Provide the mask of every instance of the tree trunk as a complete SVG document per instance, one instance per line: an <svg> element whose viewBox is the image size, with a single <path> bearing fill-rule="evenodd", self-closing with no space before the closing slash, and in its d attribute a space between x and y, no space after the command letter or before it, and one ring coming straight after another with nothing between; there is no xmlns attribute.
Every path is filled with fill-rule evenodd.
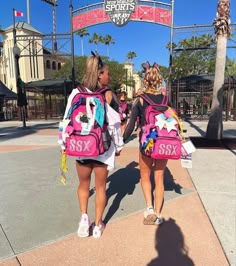
<svg viewBox="0 0 236 266"><path fill-rule="evenodd" d="M81 52L82 56L84 56L84 52L83 41L83 37L81 37Z"/></svg>
<svg viewBox="0 0 236 266"><path fill-rule="evenodd" d="M227 36L225 35L219 35L217 40L216 63L215 72L215 76L213 90L213 96L212 103L211 112L207 128L206 138L210 139L214 139L218 140L222 139L223 135L223 121L222 116L223 106L223 94L224 78L225 66L226 58L226 54Z"/></svg>
<svg viewBox="0 0 236 266"><path fill-rule="evenodd" d="M108 59L110 57L109 52L109 43L107 46L107 53Z"/></svg>

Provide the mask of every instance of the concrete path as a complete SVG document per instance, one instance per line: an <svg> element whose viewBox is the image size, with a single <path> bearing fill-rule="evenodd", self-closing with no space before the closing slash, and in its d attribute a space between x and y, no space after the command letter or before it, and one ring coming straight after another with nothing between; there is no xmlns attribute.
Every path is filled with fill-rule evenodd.
<svg viewBox="0 0 236 266"><path fill-rule="evenodd" d="M193 169L182 169L180 161L169 161L165 174L165 204L162 212L166 221L161 227L142 225L144 203L139 178L137 141L135 137L126 145L116 163L116 169L110 173L107 182L107 192L108 202L104 215L107 226L102 237L98 239L89 238L83 239L77 237L76 233L79 217L79 212L76 192L78 183L73 160L68 158L67 186L63 186L59 181L60 155L59 148L57 144L57 121L35 121L27 122L27 129L22 128L21 122L10 122L0 122L0 162L1 166L0 207L0 265L141 265L200 265L220 265L236 265L235 258L235 215L236 211L235 198L236 186L235 182L236 168L235 154L236 122L228 122L224 124L224 138L231 138L230 146L225 147L201 147L201 142L196 142L198 151L193 154ZM205 134L207 122L184 122L190 137L197 139ZM94 181L91 185L89 213L91 220L94 220Z"/></svg>

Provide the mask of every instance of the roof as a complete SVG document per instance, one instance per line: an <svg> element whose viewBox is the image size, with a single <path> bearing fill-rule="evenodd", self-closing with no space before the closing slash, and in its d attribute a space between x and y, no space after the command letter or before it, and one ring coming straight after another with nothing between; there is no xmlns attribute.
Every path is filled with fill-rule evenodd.
<svg viewBox="0 0 236 266"><path fill-rule="evenodd" d="M66 90L67 94L71 92L72 88L72 82L73 81L64 79L58 78L54 79L47 79L35 81L30 82L25 84L25 87L27 91L36 92L49 92L57 94L64 94L64 90L66 87ZM77 80L75 83L76 87L79 83Z"/></svg>
<svg viewBox="0 0 236 266"><path fill-rule="evenodd" d="M42 34L42 33L33 27L29 24L25 22L16 22L15 24L15 28L17 29L21 29L37 33ZM10 26L5 29L4 30L4 31L8 31L13 30L13 25Z"/></svg>
<svg viewBox="0 0 236 266"><path fill-rule="evenodd" d="M4 96L7 99L17 99L17 94L9 89L1 80L0 82L0 95Z"/></svg>
<svg viewBox="0 0 236 266"><path fill-rule="evenodd" d="M192 75L180 78L179 80L182 81L193 83L214 83L214 75L201 74L199 75ZM225 76L225 80L224 82L225 84L229 82L234 82L236 81L236 77L232 76Z"/></svg>

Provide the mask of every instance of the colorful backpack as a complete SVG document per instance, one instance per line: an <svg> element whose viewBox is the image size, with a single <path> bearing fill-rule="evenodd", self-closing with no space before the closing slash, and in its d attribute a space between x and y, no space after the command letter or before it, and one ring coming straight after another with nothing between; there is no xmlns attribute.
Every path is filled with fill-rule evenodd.
<svg viewBox="0 0 236 266"><path fill-rule="evenodd" d="M65 120L69 122L64 131L65 136L65 151L67 155L71 156L92 157L96 157L104 152L109 149L111 142L111 138L107 128L106 117L105 98L103 94L108 88L99 89L101 90L94 92L88 92L86 89L78 87L79 93L75 95L71 102L71 106L68 112Z"/></svg>
<svg viewBox="0 0 236 266"><path fill-rule="evenodd" d="M121 121L123 121L127 119L127 110L128 106L127 102L123 102L119 101L119 113Z"/></svg>
<svg viewBox="0 0 236 266"><path fill-rule="evenodd" d="M145 124L142 128L141 143L141 148L144 154L155 159L173 159L177 160L180 159L181 153L181 138L182 126L174 109L168 106L168 96L163 96L162 104L155 104L145 93L139 96L144 99L148 104L147 108L145 110Z"/></svg>

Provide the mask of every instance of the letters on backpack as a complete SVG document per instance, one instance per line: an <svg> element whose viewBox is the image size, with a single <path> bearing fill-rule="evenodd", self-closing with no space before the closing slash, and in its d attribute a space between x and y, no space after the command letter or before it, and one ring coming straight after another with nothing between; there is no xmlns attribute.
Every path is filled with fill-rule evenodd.
<svg viewBox="0 0 236 266"><path fill-rule="evenodd" d="M109 149L111 142L111 138L108 131L107 126L106 119L105 96L101 93L105 92L106 88L100 90L95 92L89 92L85 89L78 87L78 94L76 94L72 100L71 105L66 117L67 124L63 133L65 136L65 150L66 154L70 156L87 157L96 157L104 152Z"/></svg>
<svg viewBox="0 0 236 266"><path fill-rule="evenodd" d="M142 128L141 144L141 148L144 154L155 159L180 159L181 153L181 134L182 126L179 121L178 117L175 110L167 105L168 97L164 96L161 104L155 104L146 94L142 94L141 97L149 104L145 110L145 124Z"/></svg>

